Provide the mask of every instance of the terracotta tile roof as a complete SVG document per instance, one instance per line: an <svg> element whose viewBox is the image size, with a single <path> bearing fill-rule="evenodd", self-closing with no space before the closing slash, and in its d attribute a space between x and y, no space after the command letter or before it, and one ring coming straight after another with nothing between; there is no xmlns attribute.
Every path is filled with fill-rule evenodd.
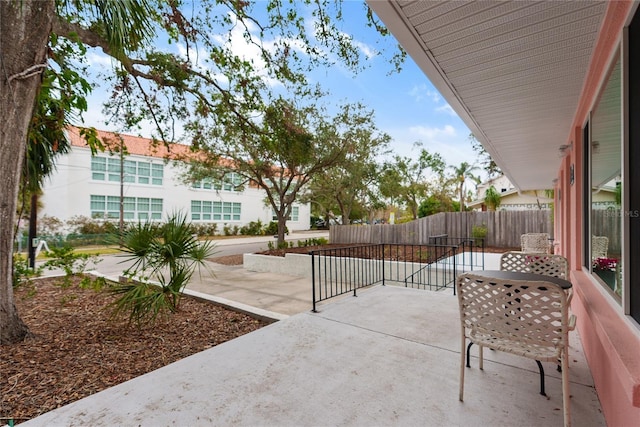
<svg viewBox="0 0 640 427"><path fill-rule="evenodd" d="M96 130L98 137L105 146L107 150L117 151L120 143L118 136L122 138L123 142L127 148L127 154L148 156L163 159L181 160L185 161L189 159L196 158L199 154L191 151L189 145L171 143L165 144L161 141L154 142L152 139L140 137L107 131ZM68 138L72 146L83 147L87 148L88 144L80 134L81 128L68 125L67 130ZM233 169L233 159L220 158L217 163ZM254 180L250 180L249 187L258 187Z"/></svg>
<svg viewBox="0 0 640 427"><path fill-rule="evenodd" d="M173 143L165 144L161 141L154 142L152 139L106 131L97 130L98 137L108 149L116 150L120 143L119 137L121 137L127 149L128 154L148 156L165 159L182 159L194 156L189 146L182 144L177 144ZM80 134L80 128L73 126L68 126L67 129L68 138L72 146L83 147L88 147L87 143Z"/></svg>

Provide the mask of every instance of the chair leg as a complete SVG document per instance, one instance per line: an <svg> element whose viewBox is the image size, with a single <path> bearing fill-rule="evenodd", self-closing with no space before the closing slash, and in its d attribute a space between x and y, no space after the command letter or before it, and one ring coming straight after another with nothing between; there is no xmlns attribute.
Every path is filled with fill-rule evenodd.
<svg viewBox="0 0 640 427"><path fill-rule="evenodd" d="M473 344L473 342L469 342L469 343L466 350L466 367L470 368L470 349Z"/></svg>
<svg viewBox="0 0 640 427"><path fill-rule="evenodd" d="M464 331L463 330L461 341L461 351L460 370L460 374L459 397L459 401L463 401L464 386L465 356L465 349L466 339L464 335ZM468 346L467 348L467 362L468 360ZM469 347L472 346L470 342Z"/></svg>
<svg viewBox="0 0 640 427"><path fill-rule="evenodd" d="M540 378L540 394L544 396L546 396L545 389L545 383L544 370L542 365L540 361L536 360L536 362L539 368Z"/></svg>
<svg viewBox="0 0 640 427"><path fill-rule="evenodd" d="M563 353L562 360L562 379L563 401L564 425L566 427L571 427L570 404L569 375L568 356L568 349L567 347Z"/></svg>

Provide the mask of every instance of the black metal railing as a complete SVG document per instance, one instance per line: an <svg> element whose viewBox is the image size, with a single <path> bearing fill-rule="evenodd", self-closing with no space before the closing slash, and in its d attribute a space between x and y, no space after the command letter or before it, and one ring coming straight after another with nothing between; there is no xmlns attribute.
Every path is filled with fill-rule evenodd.
<svg viewBox="0 0 640 427"><path fill-rule="evenodd" d="M428 237L428 243L433 244L454 246L458 246L459 250L457 256L457 267L465 270L466 271L477 269L484 269L485 263L484 239L480 238L462 237L450 237L446 234L431 236Z"/></svg>
<svg viewBox="0 0 640 427"><path fill-rule="evenodd" d="M436 243L424 245L394 244L384 244L362 245L310 251L312 266L313 311L316 311L316 304L327 299L352 292L355 297L358 288L359 289L377 284L402 286L434 290L449 288L455 290L456 273L461 269L468 270L479 266L473 262L481 259L484 264L484 257L472 257L464 251L478 251L478 246L468 239L457 239L458 244L444 244Z"/></svg>

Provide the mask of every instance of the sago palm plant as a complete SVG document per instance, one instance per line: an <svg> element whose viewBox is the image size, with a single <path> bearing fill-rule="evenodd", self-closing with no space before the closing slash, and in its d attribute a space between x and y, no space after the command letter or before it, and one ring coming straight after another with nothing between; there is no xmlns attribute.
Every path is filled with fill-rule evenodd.
<svg viewBox="0 0 640 427"><path fill-rule="evenodd" d="M129 280L114 287L112 292L120 297L112 304L114 316L128 315L130 322L142 323L155 321L158 314L176 311L183 291L197 268L206 267L204 261L215 253L215 244L211 241L198 241L183 213L173 213L161 227L148 222L132 226L122 233L121 238L125 261L133 261L132 266L124 272Z"/></svg>

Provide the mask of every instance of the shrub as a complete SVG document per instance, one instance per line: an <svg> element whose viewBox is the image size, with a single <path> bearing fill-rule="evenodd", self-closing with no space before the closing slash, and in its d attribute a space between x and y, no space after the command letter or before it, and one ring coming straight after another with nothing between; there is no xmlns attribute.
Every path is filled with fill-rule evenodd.
<svg viewBox="0 0 640 427"><path fill-rule="evenodd" d="M13 254L13 267L12 284L14 288L16 288L24 284L30 283L32 278L40 276L42 271L43 267L37 267L34 269L30 268L27 258L22 256L19 254Z"/></svg>
<svg viewBox="0 0 640 427"><path fill-rule="evenodd" d="M277 235L278 231L278 223L275 221L271 221L267 227L266 226L265 233L267 235ZM289 233L288 227L285 226L285 234Z"/></svg>
<svg viewBox="0 0 640 427"><path fill-rule="evenodd" d="M52 270L56 268L62 269L65 273L63 281L63 286L71 286L70 278L74 275L84 273L89 263L96 264L99 262L98 255L83 254L74 252L74 248L66 244L62 246L53 248L45 254L53 259L46 261L43 267ZM85 276L80 283L81 287L90 287L94 281L90 278Z"/></svg>
<svg viewBox="0 0 640 427"><path fill-rule="evenodd" d="M110 234L119 232L119 225L118 223L89 218L84 216L74 216L67 221L67 224L70 228L72 233L79 234Z"/></svg>
<svg viewBox="0 0 640 427"><path fill-rule="evenodd" d="M218 224L216 223L205 223L193 224L193 222L190 226L193 234L200 236L212 236L217 234L217 230Z"/></svg>
<svg viewBox="0 0 640 427"><path fill-rule="evenodd" d="M325 238L312 238L301 241L297 241L298 247L319 246L325 245L328 244L328 240Z"/></svg>
<svg viewBox="0 0 640 427"><path fill-rule="evenodd" d="M487 235L487 228L485 224L480 225L474 225L472 228L472 237L481 241L479 242L483 242Z"/></svg>
<svg viewBox="0 0 640 427"><path fill-rule="evenodd" d="M257 220L258 221L252 221L248 224L240 228L240 234L245 235L265 235L265 228L261 221Z"/></svg>
<svg viewBox="0 0 640 427"><path fill-rule="evenodd" d="M215 244L211 241L200 242L193 234L191 224L187 222L186 216L180 213L173 213L162 227L156 229L151 223L137 224L122 234L123 250L128 260L133 261L133 265L124 273L130 280L112 287L111 292L119 297L111 305L114 316L127 315L130 322L143 323L154 322L159 314L176 311L183 291L197 267L205 266L204 261L214 254ZM151 282L158 282L157 286Z"/></svg>
<svg viewBox="0 0 640 427"><path fill-rule="evenodd" d="M64 223L58 218L46 215L44 215L37 221L38 235L41 236L56 236L61 235L64 227Z"/></svg>
<svg viewBox="0 0 640 427"><path fill-rule="evenodd" d="M240 227L238 225L234 225L224 224L223 229L223 234L226 236L234 236L239 234Z"/></svg>

